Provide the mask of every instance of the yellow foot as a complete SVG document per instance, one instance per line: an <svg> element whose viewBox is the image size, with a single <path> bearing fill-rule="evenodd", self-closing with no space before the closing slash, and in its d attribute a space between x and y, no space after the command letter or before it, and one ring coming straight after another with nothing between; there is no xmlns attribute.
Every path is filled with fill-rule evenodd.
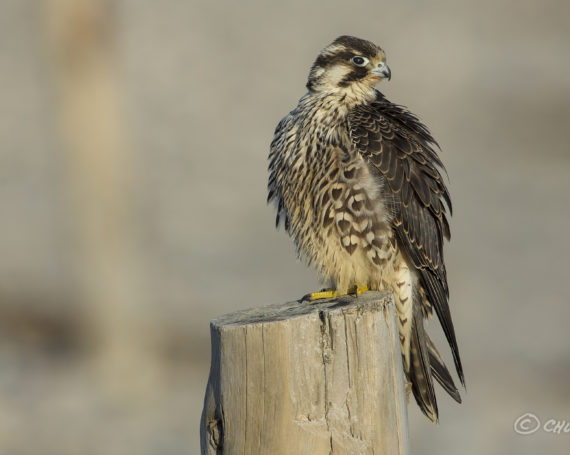
<svg viewBox="0 0 570 455"><path fill-rule="evenodd" d="M332 289L315 292L309 294L308 298L311 302L316 300L336 298L341 296L351 294L357 296L368 290L368 286L364 285L355 284L354 286L345 292L341 292Z"/></svg>
<svg viewBox="0 0 570 455"><path fill-rule="evenodd" d="M323 299L329 299L333 298L338 297L341 295L335 290L322 290L324 291L314 292L309 294L309 301L313 301Z"/></svg>

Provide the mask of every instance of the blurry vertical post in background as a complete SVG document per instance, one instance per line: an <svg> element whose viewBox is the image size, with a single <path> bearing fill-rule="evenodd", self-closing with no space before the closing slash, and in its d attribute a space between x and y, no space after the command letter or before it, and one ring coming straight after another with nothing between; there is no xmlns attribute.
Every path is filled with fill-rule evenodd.
<svg viewBox="0 0 570 455"><path fill-rule="evenodd" d="M119 393L129 393L141 383L138 377L143 371L146 380L153 363L150 357L149 334L145 327L141 300L139 268L133 236L132 205L128 202L131 191L128 171L132 169L132 157L129 152L122 116L121 93L115 51L114 6L111 0L49 0L46 5L49 55L55 81L57 115L64 153L63 161L67 168L69 192L72 196L74 239L69 240L78 244L77 273L83 305L85 326L91 331L91 340L94 344L98 370L102 375L103 383Z"/></svg>

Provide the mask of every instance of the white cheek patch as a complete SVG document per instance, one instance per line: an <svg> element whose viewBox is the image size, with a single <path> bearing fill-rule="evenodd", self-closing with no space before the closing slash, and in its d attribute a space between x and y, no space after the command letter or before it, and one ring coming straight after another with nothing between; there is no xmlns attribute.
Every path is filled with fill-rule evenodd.
<svg viewBox="0 0 570 455"><path fill-rule="evenodd" d="M335 87L350 73L351 69L343 65L334 65L327 70L325 76L324 74L323 80L326 85Z"/></svg>

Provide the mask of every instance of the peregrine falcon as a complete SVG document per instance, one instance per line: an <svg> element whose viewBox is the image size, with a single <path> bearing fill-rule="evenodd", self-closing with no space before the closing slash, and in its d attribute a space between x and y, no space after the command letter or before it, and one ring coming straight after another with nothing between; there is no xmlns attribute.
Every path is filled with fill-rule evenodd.
<svg viewBox="0 0 570 455"><path fill-rule="evenodd" d="M395 297L404 370L419 407L430 420L438 421L438 412L432 377L460 404L461 397L440 355L424 329L424 322L435 310L451 349L459 380L465 385L458 347L448 304L449 294L443 255L443 240L451 237L446 213L452 211L449 194L441 174L445 169L436 152L438 145L426 127L403 106L391 103L374 86L382 80L392 78L384 51L372 42L349 36L341 36L321 51L311 68L306 86L308 91L299 101L297 107L281 120L276 128L269 155L268 201L275 202L277 213L276 226L282 223L295 242L299 256L315 266L331 290L309 294L312 300L372 290L390 290Z"/></svg>

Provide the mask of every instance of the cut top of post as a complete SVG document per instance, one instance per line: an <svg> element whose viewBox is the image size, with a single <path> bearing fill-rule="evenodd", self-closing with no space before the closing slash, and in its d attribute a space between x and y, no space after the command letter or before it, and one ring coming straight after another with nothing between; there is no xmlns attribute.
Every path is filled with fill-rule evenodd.
<svg viewBox="0 0 570 455"><path fill-rule="evenodd" d="M226 314L218 317L211 320L211 325L217 327L237 325L241 326L245 325L286 320L300 317L304 317L312 313L318 313L322 311L329 311L342 308L347 309L352 308L356 308L360 311L377 311L393 301L390 293L380 292L367 292L356 297L351 295L344 296L339 298L326 300L321 302L304 302L298 301L269 305L261 307L248 309Z"/></svg>

